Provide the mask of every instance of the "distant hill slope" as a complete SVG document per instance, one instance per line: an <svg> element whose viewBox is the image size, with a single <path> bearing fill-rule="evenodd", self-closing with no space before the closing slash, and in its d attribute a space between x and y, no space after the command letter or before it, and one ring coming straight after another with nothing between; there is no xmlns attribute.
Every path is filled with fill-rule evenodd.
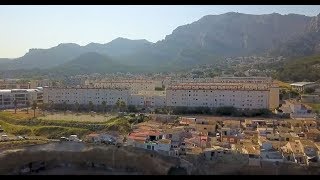
<svg viewBox="0 0 320 180"><path fill-rule="evenodd" d="M0 64L5 64L10 62L10 59L6 58L0 58Z"/></svg>
<svg viewBox="0 0 320 180"><path fill-rule="evenodd" d="M278 69L278 75L277 75L280 80L287 81L316 81L320 80L320 55L316 55L314 56L306 57L299 59L297 59L287 63L284 67Z"/></svg>
<svg viewBox="0 0 320 180"><path fill-rule="evenodd" d="M98 73L117 72L124 72L128 71L129 67L130 66L123 65L113 61L110 57L105 56L95 52L91 52L80 55L79 57L78 57L68 62L48 70L52 73L58 73L70 75L80 74L93 73ZM133 68L135 67L130 67L131 68L135 69Z"/></svg>
<svg viewBox="0 0 320 180"><path fill-rule="evenodd" d="M161 64L170 64L178 66L187 66L211 62L215 61L217 57L224 57L248 55L259 54L263 54L268 52L268 50L296 36L303 34L310 21L313 18L305 16L293 14L285 15L276 14L258 15L251 15L231 12L226 14L205 16L199 20L190 24L181 26L177 28L169 35L165 39L154 44L151 49L138 52L128 57L128 63L145 64L147 63L151 66L157 66Z"/></svg>
<svg viewBox="0 0 320 180"><path fill-rule="evenodd" d="M320 14L316 16L311 18L305 29L304 33L292 37L288 40L277 46L276 46L272 49L270 54L274 55L278 55L290 57L298 57L309 56L315 54L319 54L320 52Z"/></svg>
<svg viewBox="0 0 320 180"><path fill-rule="evenodd" d="M99 52L97 53L105 54L111 57L119 57L132 54L132 53L137 52L141 50L149 48L153 43L143 39L141 40L132 40L124 38L116 38L110 42L102 45L101 44L91 43L84 47L87 50L93 52Z"/></svg>
<svg viewBox="0 0 320 180"><path fill-rule="evenodd" d="M145 48L151 45L152 43L145 40L131 40L122 38L118 38L106 44L91 43L85 46L81 46L77 44L72 43L60 44L55 47L47 49L30 49L28 53L21 57L13 60L9 62L6 62L4 66L0 67L0 70L29 69L38 68L42 69L51 68L63 64L72 60L82 54L90 52L95 52L113 57L121 56L129 54L134 51L138 51L142 48Z"/></svg>

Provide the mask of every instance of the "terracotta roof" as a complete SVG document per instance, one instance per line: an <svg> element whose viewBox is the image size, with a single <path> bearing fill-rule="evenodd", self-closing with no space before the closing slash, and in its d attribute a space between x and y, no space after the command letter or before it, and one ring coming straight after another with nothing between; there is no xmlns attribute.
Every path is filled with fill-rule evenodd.
<svg viewBox="0 0 320 180"><path fill-rule="evenodd" d="M138 141L144 141L148 138L146 137L144 137L132 136L128 136L128 139L130 139Z"/></svg>
<svg viewBox="0 0 320 180"><path fill-rule="evenodd" d="M93 133L86 136L92 137L96 137L100 135L96 133Z"/></svg>

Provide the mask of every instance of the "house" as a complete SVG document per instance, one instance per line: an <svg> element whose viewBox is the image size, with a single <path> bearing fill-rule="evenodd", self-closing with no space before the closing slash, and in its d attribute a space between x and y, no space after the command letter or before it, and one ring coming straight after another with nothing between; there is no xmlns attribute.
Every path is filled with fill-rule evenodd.
<svg viewBox="0 0 320 180"><path fill-rule="evenodd" d="M301 95L301 102L304 103L320 103L320 96L318 95L310 95L304 94L306 95Z"/></svg>
<svg viewBox="0 0 320 180"><path fill-rule="evenodd" d="M174 142L178 142L182 140L182 138L187 137L191 137L191 134L187 132L184 128L185 127L179 126L181 127L176 127L168 129L163 130L162 135L163 133L163 139L169 139L173 141Z"/></svg>
<svg viewBox="0 0 320 180"><path fill-rule="evenodd" d="M200 132L203 134L208 135L215 135L217 131L216 126L216 124L191 124L189 127L193 128L195 131Z"/></svg>
<svg viewBox="0 0 320 180"><path fill-rule="evenodd" d="M258 126L262 127L261 126L263 127L266 126L268 121L266 120L249 119L248 119L245 119L244 126L246 129L251 130L255 130Z"/></svg>
<svg viewBox="0 0 320 180"><path fill-rule="evenodd" d="M258 129L257 127L257 130L260 136L265 136L266 138L267 134L272 134L274 132L274 128L263 127L259 127Z"/></svg>
<svg viewBox="0 0 320 180"><path fill-rule="evenodd" d="M285 103L278 109L281 109L283 113L289 113L291 118L312 118L316 116L314 115L316 114L312 113L312 108L304 104L300 103L296 101L290 100L286 100Z"/></svg>
<svg viewBox="0 0 320 180"><path fill-rule="evenodd" d="M318 85L314 82L296 82L289 85L293 88L292 89L298 90L296 91L303 92L305 89L309 88L313 88L317 86Z"/></svg>
<svg viewBox="0 0 320 180"><path fill-rule="evenodd" d="M215 160L219 158L230 158L234 155L233 154L230 148L225 148L218 146L212 146L211 148L207 148L203 150L203 153L206 160Z"/></svg>
<svg viewBox="0 0 320 180"><path fill-rule="evenodd" d="M200 136L195 136L191 138L185 138L184 140L185 146L191 148L189 147L193 148L194 147L207 148L205 147L210 146L210 140L208 136L198 135Z"/></svg>
<svg viewBox="0 0 320 180"><path fill-rule="evenodd" d="M309 129L308 132L305 133L307 138L307 139L312 140L316 142L319 142L320 140L320 131L318 129L312 128L314 129Z"/></svg>
<svg viewBox="0 0 320 180"><path fill-rule="evenodd" d="M139 147L143 148L145 147L144 144L149 141L155 141L159 140L162 135L159 131L153 130L146 130L138 129L140 130L136 130L128 135L127 138L127 144L135 147Z"/></svg>
<svg viewBox="0 0 320 180"><path fill-rule="evenodd" d="M236 135L232 135L228 136L222 136L221 138L221 142L233 144L236 144L240 138Z"/></svg>
<svg viewBox="0 0 320 180"><path fill-rule="evenodd" d="M159 152L161 152L165 154L169 154L169 152L171 148L171 140L167 139L160 139L157 141L150 141L145 143L145 148L143 149L153 150Z"/></svg>
<svg viewBox="0 0 320 180"><path fill-rule="evenodd" d="M283 161L283 156L281 152L273 150L263 150L260 152L261 160L261 161L276 162L283 162L284 160Z"/></svg>
<svg viewBox="0 0 320 180"><path fill-rule="evenodd" d="M223 136L229 136L233 135L233 136L238 134L240 130L238 129L234 129L227 127L223 127L219 130L217 131L220 131L222 137Z"/></svg>
<svg viewBox="0 0 320 180"><path fill-rule="evenodd" d="M249 166L261 166L260 151L260 146L258 145L256 145L250 142L240 142L240 146L241 148L240 153L248 155L249 159Z"/></svg>
<svg viewBox="0 0 320 180"><path fill-rule="evenodd" d="M316 120L312 119L305 119L304 122L304 126L308 128L309 129L316 129L317 128L317 124Z"/></svg>
<svg viewBox="0 0 320 180"><path fill-rule="evenodd" d="M308 156L308 159L311 159L318 156L318 149L315 143L311 140L300 140L301 143L304 149L305 154Z"/></svg>
<svg viewBox="0 0 320 180"><path fill-rule="evenodd" d="M197 118L193 118L181 117L179 123L180 126L189 126L190 124L194 124L195 123L195 119Z"/></svg>
<svg viewBox="0 0 320 180"><path fill-rule="evenodd" d="M287 144L281 147L281 151L283 154L286 163L287 162L291 162L295 163L308 165L308 156L304 153L304 149L302 144L300 140L297 140L293 141L287 142Z"/></svg>
<svg viewBox="0 0 320 180"><path fill-rule="evenodd" d="M223 123L223 127L227 128L236 129L241 129L241 122L238 120L224 120Z"/></svg>

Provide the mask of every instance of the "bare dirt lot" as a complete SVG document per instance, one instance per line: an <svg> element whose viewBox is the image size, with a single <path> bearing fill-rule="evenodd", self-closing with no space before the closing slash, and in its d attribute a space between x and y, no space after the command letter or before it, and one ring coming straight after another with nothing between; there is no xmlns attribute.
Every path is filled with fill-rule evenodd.
<svg viewBox="0 0 320 180"><path fill-rule="evenodd" d="M49 120L56 120L75 121L82 121L101 122L105 122L117 116L114 115L108 114L101 115L103 114L98 114L80 113L79 114L73 113L57 113L51 114L47 113L45 116L39 117L38 118L38 119Z"/></svg>

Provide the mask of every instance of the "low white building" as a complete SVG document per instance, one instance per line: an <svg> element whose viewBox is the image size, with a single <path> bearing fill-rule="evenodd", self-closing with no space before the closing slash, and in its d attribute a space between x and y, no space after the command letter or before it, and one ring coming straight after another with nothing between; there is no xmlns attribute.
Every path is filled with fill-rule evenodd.
<svg viewBox="0 0 320 180"><path fill-rule="evenodd" d="M291 87L296 90L300 92L302 92L307 88L313 88L317 86L318 85L314 82L296 82L289 85L291 86Z"/></svg>
<svg viewBox="0 0 320 180"><path fill-rule="evenodd" d="M43 93L41 89L6 89L4 90L0 90L0 108L3 109L10 108L14 108L14 103L15 99L17 102L17 106L20 107L24 107L26 106L28 101L29 101L30 105L34 102L32 101L37 101L37 103L41 103L42 101L42 97Z"/></svg>
<svg viewBox="0 0 320 180"><path fill-rule="evenodd" d="M320 96L318 95L301 95L301 102L304 103L320 103Z"/></svg>

